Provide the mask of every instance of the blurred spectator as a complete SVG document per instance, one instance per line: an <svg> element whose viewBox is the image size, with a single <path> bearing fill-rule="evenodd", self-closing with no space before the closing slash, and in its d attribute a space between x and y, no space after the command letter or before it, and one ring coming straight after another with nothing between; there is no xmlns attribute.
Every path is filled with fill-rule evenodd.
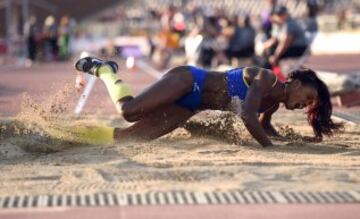
<svg viewBox="0 0 360 219"><path fill-rule="evenodd" d="M200 49L199 59L198 61L201 66L206 67L211 67L212 63L213 60L216 54L217 41L216 41L221 32L221 28L218 22L218 18L215 16L211 16L204 19L203 26L201 29L201 33L203 37L203 41L201 42Z"/></svg>
<svg viewBox="0 0 360 219"><path fill-rule="evenodd" d="M159 48L160 62L158 66L161 69L167 68L172 56L176 49L178 49L180 45L180 35L172 30L169 24L162 24L162 29L159 35L159 41L160 43Z"/></svg>
<svg viewBox="0 0 360 219"><path fill-rule="evenodd" d="M354 28L355 25L352 23L351 19L353 12L351 8L342 8L338 10L337 15L337 26L338 30L342 30L348 28Z"/></svg>
<svg viewBox="0 0 360 219"><path fill-rule="evenodd" d="M277 5L277 0L267 0L267 4L268 4L267 8L261 12L261 18L262 30L265 34L267 39L271 38L272 23L271 20L271 14L274 9Z"/></svg>
<svg viewBox="0 0 360 219"><path fill-rule="evenodd" d="M166 10L162 13L161 18L161 25L164 27L170 26L170 27L172 26L173 18L176 12L176 9L174 5L169 5Z"/></svg>
<svg viewBox="0 0 360 219"><path fill-rule="evenodd" d="M36 60L39 43L39 38L40 30L38 26L37 25L37 20L35 16L31 16L29 20L25 23L24 30L24 34L26 41L27 47L27 51L28 57L31 61L35 61Z"/></svg>
<svg viewBox="0 0 360 219"><path fill-rule="evenodd" d="M278 65L280 60L284 58L299 57L303 55L308 46L308 41L306 37L303 29L298 22L291 18L285 6L276 6L273 11L271 17L274 27L272 33L272 37L265 43L264 48L266 52L265 56L267 61L263 65L263 67L272 69L271 68Z"/></svg>
<svg viewBox="0 0 360 219"><path fill-rule="evenodd" d="M318 1L316 0L307 0L306 2L308 17L316 17L319 10L319 8Z"/></svg>
<svg viewBox="0 0 360 219"><path fill-rule="evenodd" d="M150 60L152 60L156 49L156 46L154 41L151 35L152 34L146 34L146 38L149 46L149 52L148 56Z"/></svg>
<svg viewBox="0 0 360 219"><path fill-rule="evenodd" d="M252 57L255 52L255 40L256 32L251 23L250 16L244 16L238 17L235 21L231 19L232 13L240 11L236 2L234 2L234 10L222 10L222 5L230 6L225 2L217 4L206 4L196 1L187 1L181 6L174 7L171 1L166 1L171 4L163 10L156 6L149 10L143 18L153 25L147 28L146 36L150 47L150 58L154 54L154 59L160 58L160 68L164 68L172 61L181 62L183 57L171 60L174 53L179 54L185 47L186 59L184 62L196 64L206 68L211 67L215 67L219 64L225 64L232 63L240 58L245 57ZM266 60L278 65L280 58L301 56L306 49L308 44L304 34L300 35L299 30L304 30L316 32L317 28L316 16L318 11L318 0L306 0L288 1L266 0L264 1L259 1L259 8L263 8L267 4L266 9L261 12L261 27L268 37L272 38L273 43L267 43ZM295 13L295 17L301 15L306 4L308 12L305 22L307 28L301 28L287 13L277 15L273 13L278 6L279 1L289 5ZM268 39L263 34L259 34L257 38L259 42L263 42ZM262 49L262 43L257 43L257 52ZM248 4L243 4L244 6L257 5L252 2ZM134 22L134 29L141 28L142 24L137 27ZM258 11L253 8L249 11L255 11L254 18ZM258 25L258 19L253 22ZM272 23L273 18L277 23ZM300 42L305 38L305 43Z"/></svg>
<svg viewBox="0 0 360 219"><path fill-rule="evenodd" d="M178 33L182 36L184 36L186 29L185 17L183 13L179 12L175 13L175 14L173 18L173 25L172 23L174 31Z"/></svg>
<svg viewBox="0 0 360 219"><path fill-rule="evenodd" d="M60 21L59 31L58 32L59 36L58 40L59 50L59 58L62 60L66 60L69 58L70 54L70 20L68 16L63 16Z"/></svg>
<svg viewBox="0 0 360 219"><path fill-rule="evenodd" d="M158 68L163 69L167 68L171 60L173 55L180 47L180 42L181 38L185 31L186 25L185 27L185 22L183 14L178 11L174 5L170 5L161 13L160 11L160 31L156 37L147 36L148 42L150 47L150 51L149 55L151 59L154 55L156 50L159 56ZM153 18L157 16L157 12L153 11L149 11Z"/></svg>
<svg viewBox="0 0 360 219"><path fill-rule="evenodd" d="M54 16L50 15L45 20L43 30L44 50L44 54L46 62L47 61L52 61L57 59L58 55L58 29L55 20Z"/></svg>
<svg viewBox="0 0 360 219"><path fill-rule="evenodd" d="M307 17L305 21L305 30L308 32L317 32L318 30L317 16L319 8L317 1L318 0L307 0Z"/></svg>
<svg viewBox="0 0 360 219"><path fill-rule="evenodd" d="M228 49L229 45L229 40L234 28L233 27L230 20L226 15L224 10L217 10L216 16L217 16L220 33L215 37L215 40L213 44L213 48L216 53L215 59L211 62L212 67L217 66L223 64L228 64L229 60L226 56L226 50Z"/></svg>
<svg viewBox="0 0 360 219"><path fill-rule="evenodd" d="M251 25L250 21L250 17L247 15L245 16L236 16L233 22L235 23L233 29L234 32L230 40L228 49L226 50L226 54L229 60L231 61L231 59L235 58L250 57L254 55L254 49L255 37L256 33L254 28Z"/></svg>

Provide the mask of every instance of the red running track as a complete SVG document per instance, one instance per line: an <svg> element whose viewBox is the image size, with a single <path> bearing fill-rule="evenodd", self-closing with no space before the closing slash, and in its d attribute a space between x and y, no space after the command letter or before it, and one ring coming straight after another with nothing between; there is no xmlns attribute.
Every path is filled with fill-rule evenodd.
<svg viewBox="0 0 360 219"><path fill-rule="evenodd" d="M27 218L36 219L124 219L139 219L143 218L150 219L176 219L180 218L193 219L232 219L236 218L253 219L343 219L359 219L360 211L360 204L321 204L317 205L311 204L279 204L275 205L271 204L262 205L199 205L193 206L185 205L163 206L110 207L82 208L59 208L27 210L7 210L0 212L0 219L23 219Z"/></svg>

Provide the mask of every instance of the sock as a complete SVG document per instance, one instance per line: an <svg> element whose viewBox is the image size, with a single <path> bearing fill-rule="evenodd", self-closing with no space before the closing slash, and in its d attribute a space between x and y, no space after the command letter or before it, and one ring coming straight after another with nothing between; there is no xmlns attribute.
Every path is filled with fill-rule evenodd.
<svg viewBox="0 0 360 219"><path fill-rule="evenodd" d="M111 127L101 126L85 126L76 125L78 126L64 127L59 127L55 129L49 130L48 131L51 137L62 140L84 144L110 144L114 143L114 134L115 128Z"/></svg>
<svg viewBox="0 0 360 219"><path fill-rule="evenodd" d="M98 69L99 77L104 82L106 86L110 96L114 104L115 104L121 99L126 96L131 96L131 91L129 87L120 80L117 76L117 74L114 74L112 68L107 65L103 65Z"/></svg>
<svg viewBox="0 0 360 219"><path fill-rule="evenodd" d="M81 143L94 144L110 144L114 143L114 132L115 128L111 127L96 127L80 126L78 127L74 127L76 128L75 132L77 135L75 139L73 140L78 141Z"/></svg>

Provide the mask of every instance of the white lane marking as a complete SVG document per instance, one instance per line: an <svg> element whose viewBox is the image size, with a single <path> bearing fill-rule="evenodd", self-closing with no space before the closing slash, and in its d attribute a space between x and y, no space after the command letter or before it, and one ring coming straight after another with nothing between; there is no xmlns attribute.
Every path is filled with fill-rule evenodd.
<svg viewBox="0 0 360 219"><path fill-rule="evenodd" d="M83 110L89 96L94 86L97 79L95 76L89 75L87 73L86 77L86 81L87 81L85 88L82 93L78 101L74 112L75 112L76 115L79 115Z"/></svg>
<svg viewBox="0 0 360 219"><path fill-rule="evenodd" d="M357 116L350 113L339 111L334 111L332 117L337 119L343 122L345 122L349 124L356 125L358 123L360 123L360 117Z"/></svg>
<svg viewBox="0 0 360 219"><path fill-rule="evenodd" d="M157 70L153 67L142 60L137 60L136 62L136 66L146 73L153 77L157 79L159 79L164 75L159 71Z"/></svg>

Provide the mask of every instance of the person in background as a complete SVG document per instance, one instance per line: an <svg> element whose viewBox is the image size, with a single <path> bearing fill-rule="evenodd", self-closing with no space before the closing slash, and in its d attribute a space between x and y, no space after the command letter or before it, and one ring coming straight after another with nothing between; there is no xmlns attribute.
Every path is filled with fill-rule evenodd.
<svg viewBox="0 0 360 219"><path fill-rule="evenodd" d="M69 23L70 21L68 16L63 16L60 21L60 24L58 32L59 36L58 40L59 50L59 58L62 60L66 60L69 58L70 54L70 28Z"/></svg>
<svg viewBox="0 0 360 219"><path fill-rule="evenodd" d="M247 14L246 16L235 16L234 22L233 35L231 36L228 49L226 50L226 54L227 58L231 61L234 58L251 57L254 55L254 51L256 31L255 30L252 26L250 22L250 18Z"/></svg>
<svg viewBox="0 0 360 219"><path fill-rule="evenodd" d="M159 40L160 44L158 50L159 48L160 58L160 62L158 66L161 70L167 68L171 60L173 54L180 46L180 35L172 30L171 26L168 24L164 24L163 23L161 32L159 34Z"/></svg>
<svg viewBox="0 0 360 219"><path fill-rule="evenodd" d="M37 25L37 19L35 16L31 16L29 20L25 23L24 31L24 35L26 40L27 48L28 54L27 52L28 58L28 59L32 61L32 62L36 60L38 47L39 37L40 31L38 26Z"/></svg>
<svg viewBox="0 0 360 219"><path fill-rule="evenodd" d="M162 27L172 26L173 24L174 17L176 13L176 8L175 6L171 4L166 9L161 15L160 22Z"/></svg>
<svg viewBox="0 0 360 219"><path fill-rule="evenodd" d="M272 23L271 20L271 13L277 5L277 0L267 0L268 5L267 8L262 11L260 16L261 16L262 31L264 32L267 39L271 38Z"/></svg>
<svg viewBox="0 0 360 219"><path fill-rule="evenodd" d="M58 50L59 52L58 43L58 30L54 16L50 15L45 20L43 29L44 49L45 60L50 61L56 60L58 56Z"/></svg>
<svg viewBox="0 0 360 219"><path fill-rule="evenodd" d="M152 60L156 49L156 46L152 35L148 33L147 33L146 37L148 44L149 47L149 51L148 56L150 60Z"/></svg>
<svg viewBox="0 0 360 219"><path fill-rule="evenodd" d="M318 31L317 15L319 10L319 6L318 5L317 0L307 0L307 15L305 23L305 29L307 32L314 33Z"/></svg>
<svg viewBox="0 0 360 219"><path fill-rule="evenodd" d="M212 44L212 48L215 52L216 54L214 58L211 63L211 67L214 67L219 66L223 64L228 64L228 59L226 55L226 50L228 49L229 45L229 39L231 34L232 26L230 19L228 18L223 10L218 10L217 13L217 17L218 21L217 22L219 26L219 33L215 38Z"/></svg>
<svg viewBox="0 0 360 219"><path fill-rule="evenodd" d="M289 14L287 8L284 6L278 6L274 8L271 17L272 21L274 25L271 38L265 42L264 46L265 56L266 61L263 65L264 68L272 69L274 66L278 66L280 60L284 58L299 57L303 55L308 46L308 41L305 35L304 30L299 23L292 18Z"/></svg>
<svg viewBox="0 0 360 219"><path fill-rule="evenodd" d="M338 9L338 10L336 14L337 22L337 29L339 30L343 30L345 27L347 19L347 15L346 10L345 8L342 8Z"/></svg>
<svg viewBox="0 0 360 219"><path fill-rule="evenodd" d="M160 62L158 63L158 67L159 69L163 69L167 68L171 60L173 54L180 46L180 40L181 36L179 32L175 29L174 24L174 17L177 11L176 7L173 5L169 5L167 9L162 13L160 21L161 21L161 30L157 37L158 39L158 48L160 58Z"/></svg>
<svg viewBox="0 0 360 219"><path fill-rule="evenodd" d="M172 20L173 20L172 24L174 31L180 35L180 36L184 36L185 35L186 27L185 17L183 13L179 11L175 13Z"/></svg>
<svg viewBox="0 0 360 219"><path fill-rule="evenodd" d="M207 68L211 67L214 58L217 54L216 53L217 38L221 33L221 27L218 22L219 20L217 16L209 16L204 19L203 25L200 32L203 38L203 40L201 43L200 47L200 51L198 61L199 65L204 67Z"/></svg>

